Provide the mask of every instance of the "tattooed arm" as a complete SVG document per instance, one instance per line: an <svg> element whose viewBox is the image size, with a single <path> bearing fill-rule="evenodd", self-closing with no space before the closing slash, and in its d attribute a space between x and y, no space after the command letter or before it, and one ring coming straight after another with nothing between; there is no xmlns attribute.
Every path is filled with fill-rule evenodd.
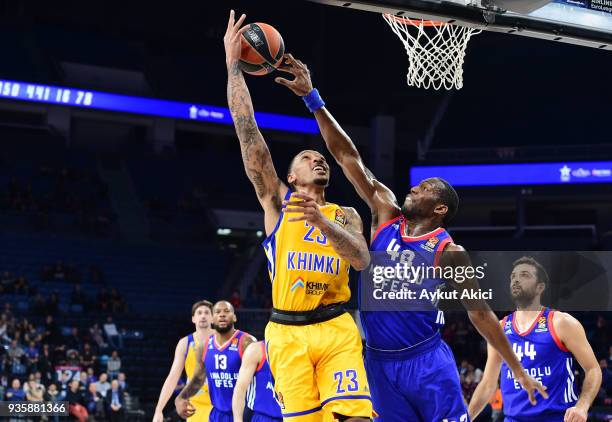
<svg viewBox="0 0 612 422"><path fill-rule="evenodd" d="M356 147L350 138L334 118L327 108L323 107L317 110L314 114L324 140L328 149L361 198L368 204L372 214L372 233L376 231L379 224L387 221L399 215L400 211L396 198L392 191L375 177L370 170L366 168ZM294 76L293 80L281 78L275 78L276 82L289 88L298 96L304 96L311 92L313 88L308 67L299 60L295 59L291 54L286 54L283 66L278 69Z"/></svg>
<svg viewBox="0 0 612 422"><path fill-rule="evenodd" d="M206 373L203 360L204 348L204 343L201 343L196 350L196 356L201 357L196 360L196 367L193 376L175 400L175 406L178 414L184 419L192 416L195 412L195 407L189 402L189 398L195 395L206 382Z"/></svg>
<svg viewBox="0 0 612 422"><path fill-rule="evenodd" d="M288 218L287 222L306 221L311 225L318 228L321 232L330 242L335 251L343 258L347 260L353 268L360 271L367 267L370 261L370 257L367 244L362 232L363 230L362 221L357 212L352 208L343 208L346 215L346 222L344 227L334 221L329 220L321 212L319 206L313 198L301 193L294 193L290 201L282 201L286 207L284 213L298 213L302 214L301 216Z"/></svg>
<svg viewBox="0 0 612 422"><path fill-rule="evenodd" d="M241 46L240 38L242 34L249 26L239 29L245 18L243 14L237 22L234 21L234 11L231 10L224 41L228 74L227 92L228 102L237 135L239 140L244 167L247 175L254 187L259 201L265 213L265 228L268 235L272 232L280 214L281 204L281 199L288 192L288 187L279 179L275 170L269 150L255 120L251 97L239 65Z"/></svg>

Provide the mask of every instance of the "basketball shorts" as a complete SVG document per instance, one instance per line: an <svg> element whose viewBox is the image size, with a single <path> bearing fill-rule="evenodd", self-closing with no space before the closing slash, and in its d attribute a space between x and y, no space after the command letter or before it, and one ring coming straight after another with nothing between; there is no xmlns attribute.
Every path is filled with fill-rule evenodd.
<svg viewBox="0 0 612 422"><path fill-rule="evenodd" d="M209 421L212 422L233 422L233 416L232 412L223 412L213 407L210 413L209 417Z"/></svg>
<svg viewBox="0 0 612 422"><path fill-rule="evenodd" d="M275 393L285 420L315 421L328 420L325 415L337 414L350 417L363 417L370 418L373 414L370 393L362 356L362 341L356 325L350 314L345 313L328 321L303 326L287 325L269 322L266 328L265 335L268 358L275 384Z"/></svg>
<svg viewBox="0 0 612 422"><path fill-rule="evenodd" d="M281 418L273 418L269 416L262 413L257 412L253 412L251 419L251 422L281 422L284 420Z"/></svg>
<svg viewBox="0 0 612 422"><path fill-rule="evenodd" d="M453 354L448 346L438 335L427 343L419 346L419 350L403 351L379 351L368 348L366 352L366 367L375 411L379 415L374 421L383 422L430 422L434 421L457 422L469 422L466 404L463 399L459 376Z"/></svg>
<svg viewBox="0 0 612 422"><path fill-rule="evenodd" d="M544 422L542 421L551 422L564 422L565 412L558 412L556 413L546 414L546 416L538 417L537 418L531 417L526 417L517 419L509 416L504 417L504 422L521 422L525 421Z"/></svg>

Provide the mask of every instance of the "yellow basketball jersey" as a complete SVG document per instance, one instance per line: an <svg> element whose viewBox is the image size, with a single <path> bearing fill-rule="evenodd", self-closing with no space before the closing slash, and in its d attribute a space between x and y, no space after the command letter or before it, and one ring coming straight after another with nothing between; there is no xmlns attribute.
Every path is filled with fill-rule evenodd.
<svg viewBox="0 0 612 422"><path fill-rule="evenodd" d="M316 228L304 221L288 222L287 219L301 214L282 212L274 230L263 243L268 262L268 269L272 284L272 299L274 308L287 311L310 311L322 305L348 301L350 297L349 280L349 263L338 255L327 238ZM319 208L326 218L343 227L346 225L347 219L345 213L339 205L327 203ZM290 190L284 199L288 199L293 192Z"/></svg>
<svg viewBox="0 0 612 422"><path fill-rule="evenodd" d="M199 342L192 333L188 337L187 351L185 358L185 372L188 378L188 380L192 378L196 367L197 359L201 359L201 356L198 357L196 352L199 344ZM209 394L207 381L198 392L194 396L190 398L190 402L197 408L209 406L212 407L212 406Z"/></svg>

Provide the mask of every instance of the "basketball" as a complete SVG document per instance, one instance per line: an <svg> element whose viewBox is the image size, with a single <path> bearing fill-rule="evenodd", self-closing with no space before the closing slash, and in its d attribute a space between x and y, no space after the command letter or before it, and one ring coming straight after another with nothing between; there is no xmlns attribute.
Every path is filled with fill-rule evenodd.
<svg viewBox="0 0 612 422"><path fill-rule="evenodd" d="M242 33L241 43L242 47L241 54L240 66L243 71L250 74L259 76L268 74L272 72L281 64L284 51L284 43L282 37L278 31L270 25L263 23L253 23L248 25L249 29Z"/></svg>

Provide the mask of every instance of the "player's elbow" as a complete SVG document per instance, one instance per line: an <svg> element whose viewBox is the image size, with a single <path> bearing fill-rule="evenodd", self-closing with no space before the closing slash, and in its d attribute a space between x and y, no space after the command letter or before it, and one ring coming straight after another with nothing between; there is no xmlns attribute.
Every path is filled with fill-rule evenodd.
<svg viewBox="0 0 612 422"><path fill-rule="evenodd" d="M352 264L353 268L358 271L361 271L365 269L369 266L370 262L370 257L369 253L367 251L363 252L362 252L358 258L356 258Z"/></svg>

